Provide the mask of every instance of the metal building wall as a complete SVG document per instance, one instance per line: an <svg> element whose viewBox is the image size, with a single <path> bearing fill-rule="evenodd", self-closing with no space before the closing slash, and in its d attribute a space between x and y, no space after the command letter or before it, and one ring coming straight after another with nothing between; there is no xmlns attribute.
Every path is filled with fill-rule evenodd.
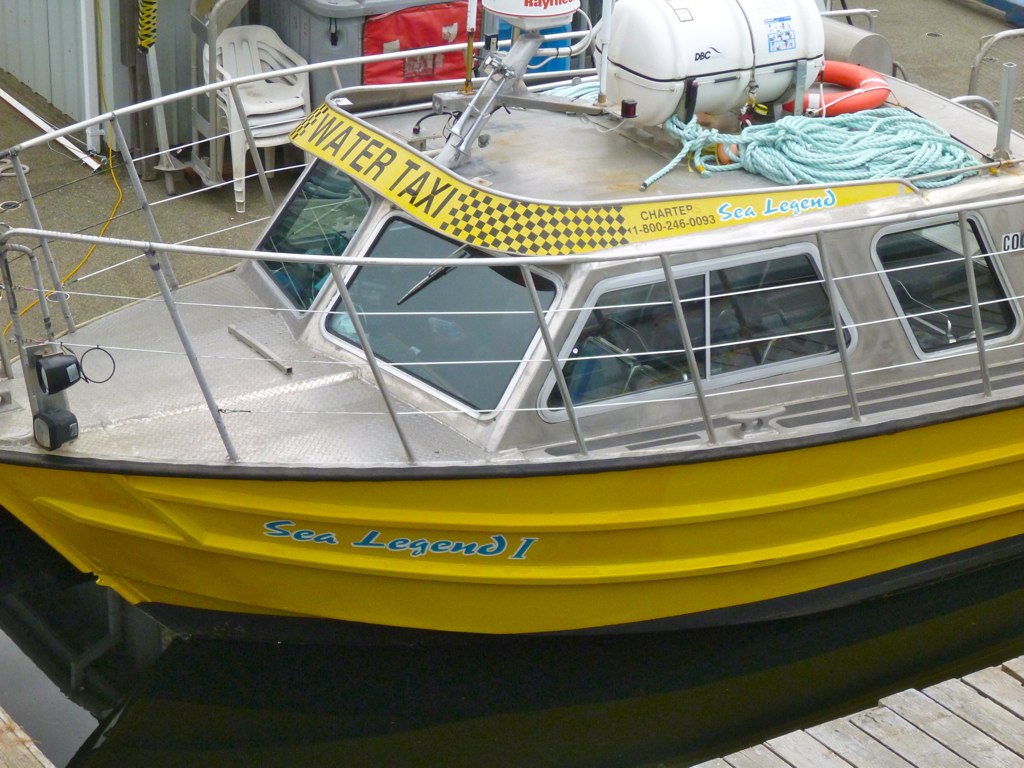
<svg viewBox="0 0 1024 768"><path fill-rule="evenodd" d="M104 112L104 102L109 109L125 106L131 99L129 72L124 62L121 43L122 13L138 0L0 0L0 68L27 86L75 121ZM191 35L187 2L183 0L164 0L159 4L157 53L162 90L165 94L189 86L191 78ZM184 140L187 133L187 109L181 115L171 114L169 121L174 140ZM104 86L105 101L100 99L100 79Z"/></svg>
<svg viewBox="0 0 1024 768"><path fill-rule="evenodd" d="M96 57L97 38L95 32L96 0L0 0L0 68L48 101L58 110L74 120L96 115L98 101ZM84 138L94 150L99 148L99 130ZM98 6L102 8L112 0L101 0Z"/></svg>
<svg viewBox="0 0 1024 768"><path fill-rule="evenodd" d="M0 0L0 67L35 91L61 111L74 117L84 116L86 100L82 79L83 5L76 0Z"/></svg>

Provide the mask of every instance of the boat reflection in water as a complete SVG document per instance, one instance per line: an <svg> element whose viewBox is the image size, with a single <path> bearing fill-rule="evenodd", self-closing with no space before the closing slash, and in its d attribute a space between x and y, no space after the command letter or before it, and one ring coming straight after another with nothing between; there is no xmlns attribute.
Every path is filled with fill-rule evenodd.
<svg viewBox="0 0 1024 768"><path fill-rule="evenodd" d="M923 590L890 596L824 615L732 628L632 636L520 638L430 645L298 645L237 643L209 640L175 640L120 708L71 761L72 768L190 766L421 766L642 766L668 761L685 766L783 732L873 705L881 695L998 663L1024 651L1024 569L1018 559Z"/></svg>
<svg viewBox="0 0 1024 768"><path fill-rule="evenodd" d="M138 609L126 603L110 590L98 587L90 577L79 572L15 518L0 509L0 703L37 741L49 759L59 766L69 759L95 724L119 706L144 669L151 665L169 641L169 635Z"/></svg>

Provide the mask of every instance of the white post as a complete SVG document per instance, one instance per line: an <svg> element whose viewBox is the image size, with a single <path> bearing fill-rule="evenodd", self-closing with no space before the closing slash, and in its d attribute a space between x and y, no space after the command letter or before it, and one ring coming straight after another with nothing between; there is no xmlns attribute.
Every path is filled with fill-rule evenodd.
<svg viewBox="0 0 1024 768"><path fill-rule="evenodd" d="M603 105L607 103L607 70L608 50L611 34L611 17L614 7L614 0L603 0L599 34L598 46L602 52L599 69L599 96L598 103Z"/></svg>
<svg viewBox="0 0 1024 768"><path fill-rule="evenodd" d="M80 68L83 98L84 98L84 119L89 119L100 114L99 105L100 101L97 62L97 30L94 0L79 0L81 20L81 57ZM97 153L101 150L102 127L97 124L87 129L86 144L90 151Z"/></svg>

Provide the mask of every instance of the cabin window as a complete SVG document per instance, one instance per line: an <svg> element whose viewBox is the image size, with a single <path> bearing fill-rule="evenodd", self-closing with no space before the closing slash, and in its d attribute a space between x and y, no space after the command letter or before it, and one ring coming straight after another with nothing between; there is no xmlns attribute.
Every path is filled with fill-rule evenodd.
<svg viewBox="0 0 1024 768"><path fill-rule="evenodd" d="M695 354L698 374L705 379L763 370L795 360L827 355L836 351L836 337L825 287L810 255L800 253L767 260L746 262L675 279L683 313ZM597 296L570 351L563 370L573 404L585 404L690 381L694 374L689 368L677 316L664 280L606 290ZM549 408L560 408L564 404L557 386L548 397Z"/></svg>
<svg viewBox="0 0 1024 768"><path fill-rule="evenodd" d="M342 254L369 209L369 199L350 178L325 163L316 163L268 231L257 249L264 251L337 256ZM262 264L277 285L298 309L308 309L329 277L327 265L264 260Z"/></svg>
<svg viewBox="0 0 1024 768"><path fill-rule="evenodd" d="M963 241L958 220L923 227L887 233L878 238L875 250L905 324L922 353L934 352L965 344L977 342L965 265ZM985 338L1000 337L1013 332L1016 318L990 256L973 259L974 276L977 286L983 334ZM969 220L968 243L973 257L986 253L977 224Z"/></svg>
<svg viewBox="0 0 1024 768"><path fill-rule="evenodd" d="M349 291L376 357L439 389L476 410L488 411L496 409L539 329L521 270L517 267L458 266L445 268L413 265L368 265L359 267L349 282ZM457 258L487 260L485 253L438 235L406 221L395 219L388 223L367 255L376 258ZM340 301L331 309L326 326L329 332L353 344L359 343L352 320ZM535 273L531 276L543 307L550 307L557 291L554 282Z"/></svg>

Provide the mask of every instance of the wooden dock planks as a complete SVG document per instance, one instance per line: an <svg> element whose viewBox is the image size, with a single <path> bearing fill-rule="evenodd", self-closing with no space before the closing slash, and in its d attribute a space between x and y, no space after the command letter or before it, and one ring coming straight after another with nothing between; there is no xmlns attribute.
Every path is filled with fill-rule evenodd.
<svg viewBox="0 0 1024 768"><path fill-rule="evenodd" d="M823 724L772 739L764 743L693 767L704 768L1024 768L1024 656L1003 664L920 690L905 691L882 699L874 708Z"/></svg>
<svg viewBox="0 0 1024 768"><path fill-rule="evenodd" d="M4 710L0 707L0 768L54 768L52 763L46 758L31 739L10 717Z"/></svg>

